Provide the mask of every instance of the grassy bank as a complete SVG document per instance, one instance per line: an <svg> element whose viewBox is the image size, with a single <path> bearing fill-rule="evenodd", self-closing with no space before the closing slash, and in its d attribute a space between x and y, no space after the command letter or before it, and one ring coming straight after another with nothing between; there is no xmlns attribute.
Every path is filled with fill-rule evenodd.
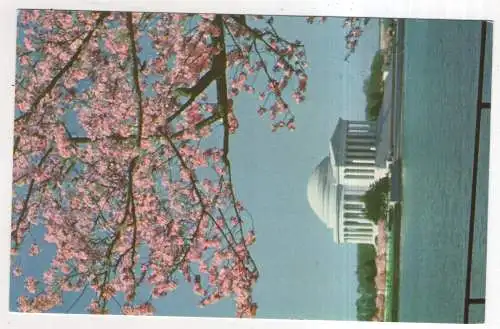
<svg viewBox="0 0 500 329"><path fill-rule="evenodd" d="M388 246L387 271L388 274L386 284L387 289L386 296L384 318L384 322L398 322L399 294L400 255L401 219L401 205L397 204L390 212L389 219L389 229L390 227Z"/></svg>
<svg viewBox="0 0 500 329"><path fill-rule="evenodd" d="M393 183L398 184L398 188L391 190L400 195L397 199L402 201L396 204L389 214L390 241L388 243L388 249L390 249L387 262L387 288L384 321L391 322L399 322L400 270L401 233L402 217L402 209L404 202L404 195L402 195L402 184L403 180L402 173L403 160L402 140L404 132L402 127L403 109L403 66L404 26L404 21L398 20L395 27L396 31L393 47L391 50L393 60L391 64L394 72L393 83L393 100L392 100L395 111L393 133L394 138L393 153L396 160L401 162L399 165L400 170L393 171L393 175L397 175Z"/></svg>

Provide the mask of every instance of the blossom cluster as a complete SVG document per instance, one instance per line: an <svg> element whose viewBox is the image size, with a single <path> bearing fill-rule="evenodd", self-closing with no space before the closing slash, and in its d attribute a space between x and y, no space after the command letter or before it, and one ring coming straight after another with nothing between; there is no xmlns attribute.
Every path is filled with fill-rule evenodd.
<svg viewBox="0 0 500 329"><path fill-rule="evenodd" d="M44 250L31 238L30 231L36 225L44 225L44 243L54 245L56 252L47 269L39 278L25 277L26 292L37 296L21 296L18 301L19 310L25 312L45 312L61 304L63 294L91 289L96 294L92 300L81 301L90 313L105 314L109 312L109 303L118 296L124 295L123 314L155 314L154 301L174 291L182 279L192 285L194 293L200 296L200 307L212 304L223 298L234 298L238 317L255 316L258 307L252 297L252 288L259 277L257 267L250 254L250 247L256 240L250 217L236 196L230 171L227 144L208 146L200 141L209 138L217 127L223 126L224 134L236 134L239 124L235 99L241 91L257 95L262 103L258 114L268 113L274 130L281 128L296 129L287 91L296 103L304 102L307 85L307 64L303 45L298 41L287 41L276 32L272 18L256 17L265 27L256 29L240 15L151 14L38 10L22 10L17 24L24 37L18 43L14 161L14 190L12 224L12 256L16 257L23 243L31 243L27 254L38 257ZM212 84L220 86L222 75L228 86L213 103L208 100L207 89ZM151 288L151 302L137 299L137 289L147 283ZM263 90L257 90L257 75L269 82ZM23 277L22 268L18 264L13 270L14 277ZM145 51L140 38L149 40L152 49Z"/></svg>

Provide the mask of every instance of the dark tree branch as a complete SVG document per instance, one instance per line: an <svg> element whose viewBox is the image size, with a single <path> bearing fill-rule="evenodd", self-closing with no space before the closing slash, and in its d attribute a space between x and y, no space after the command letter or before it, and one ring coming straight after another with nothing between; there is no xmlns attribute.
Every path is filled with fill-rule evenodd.
<svg viewBox="0 0 500 329"><path fill-rule="evenodd" d="M78 59L83 50L88 44L91 38L95 32L98 27L104 22L105 17L109 15L109 12L102 12L99 16L93 29L89 31L87 35L82 42L73 55L69 60L58 73L54 76L50 82L41 92L35 99L28 112L21 116L15 119L16 122L20 120L29 118L41 101L46 95L50 93L57 83L62 77L73 65Z"/></svg>
<svg viewBox="0 0 500 329"><path fill-rule="evenodd" d="M229 112L229 104L227 94L227 79L225 75L217 80L217 98L220 110L223 120L224 129L223 160L226 166L229 179L229 186L231 193L232 204L238 220L241 230L243 230L241 222L241 215L236 204L237 202L232 181L231 164L229 158L229 120L228 116ZM221 35L217 40L221 48L225 50L224 29L223 21L221 15L216 15L214 22L221 30ZM221 60L224 66L224 70L225 72L226 59L226 55L224 50L223 58ZM249 258L256 271L257 267L252 258L250 256ZM247 248L243 237L243 242L245 249ZM216 222L214 223L218 226Z"/></svg>
<svg viewBox="0 0 500 329"><path fill-rule="evenodd" d="M139 63L137 55L137 50L135 40L135 33L132 18L132 13L128 12L127 15L127 27L129 32L130 50L130 55L132 58L132 68L133 78L135 86L136 94L138 105L138 125L137 142L137 146L140 147L141 143L142 134L143 126L143 113L142 94L140 86L139 77Z"/></svg>
<svg viewBox="0 0 500 329"><path fill-rule="evenodd" d="M194 128L195 130L199 130L205 127L210 126L216 122L221 119L221 117L219 113L214 113L214 114L202 120L196 124ZM182 136L188 129L183 129L171 135L171 138L176 139Z"/></svg>
<svg viewBox="0 0 500 329"><path fill-rule="evenodd" d="M190 106L203 91L207 89L212 82L220 76L224 72L217 70L215 66L212 66L212 68L200 78L196 85L190 88L179 88L176 92L180 94L184 94L189 95L189 99L185 103L180 106L180 108L167 118L166 123L169 124L174 120L185 110ZM215 57L213 61L216 61Z"/></svg>
<svg viewBox="0 0 500 329"><path fill-rule="evenodd" d="M14 140L13 153L14 154L15 154L19 145L20 140L20 136L16 136Z"/></svg>
<svg viewBox="0 0 500 329"><path fill-rule="evenodd" d="M11 238L14 242L14 247L16 250L19 246L19 241L18 236L21 223L26 219L26 215L28 210L28 204L34 190L35 179L31 179L26 196L24 199L22 209L18 219L16 222L15 227L11 234ZM54 148L50 147L46 152L36 167L40 168L43 164L52 150Z"/></svg>
<svg viewBox="0 0 500 329"><path fill-rule="evenodd" d="M135 168L137 160L137 157L130 162L128 170L128 178L126 198L124 215L117 228L115 232L115 235L111 243L107 249L106 255L104 260L107 267L105 273L105 277L102 283L99 288L99 303L102 303L101 308L102 311L105 310L107 304L107 300L103 298L104 289L109 281L112 269L111 262L111 257L116 244L121 237L127 226L127 219L130 215L131 207L130 207L133 197L132 193L133 185L133 172ZM118 266L120 259L114 267L116 272L116 267Z"/></svg>
<svg viewBox="0 0 500 329"><path fill-rule="evenodd" d="M224 74L217 79L217 99L219 106L219 110L221 114L223 120L224 128L224 133L223 148L224 158L228 163L227 159L229 151L229 120L228 116L229 110L229 102L227 96L227 88L226 65L227 61L225 49L224 30L223 20L221 15L216 15L214 19L214 23L220 30L220 37L214 37L214 40L221 50L216 60L219 62L220 67Z"/></svg>
<svg viewBox="0 0 500 329"><path fill-rule="evenodd" d="M70 306L65 312L65 313L69 313L78 302L83 296L86 291L88 287L88 283L82 290L78 297L76 298Z"/></svg>
<svg viewBox="0 0 500 329"><path fill-rule="evenodd" d="M175 112L167 118L166 123L167 125L177 118L183 111L191 105L200 94L208 88L213 81L217 79L226 74L225 48L219 47L219 53L215 55L212 61L212 65L209 71L205 73L195 85L189 88L178 88L176 92L182 95L183 94L189 96L189 99ZM214 42L213 43L214 47L218 45L218 38L213 37ZM221 28L221 34L223 31Z"/></svg>

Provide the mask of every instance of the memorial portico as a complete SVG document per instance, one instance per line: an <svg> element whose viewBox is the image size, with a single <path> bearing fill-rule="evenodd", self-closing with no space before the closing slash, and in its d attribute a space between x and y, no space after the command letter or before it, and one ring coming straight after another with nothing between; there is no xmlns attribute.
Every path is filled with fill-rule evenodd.
<svg viewBox="0 0 500 329"><path fill-rule="evenodd" d="M340 119L330 140L330 154L318 165L309 179L308 188L308 199L312 209L316 214L333 232L334 241L338 243L375 244L375 240L378 233L376 224L366 217L365 205L361 198L369 189L373 183L382 178L388 173L388 163L377 163L377 128L375 122L367 121L351 121Z"/></svg>

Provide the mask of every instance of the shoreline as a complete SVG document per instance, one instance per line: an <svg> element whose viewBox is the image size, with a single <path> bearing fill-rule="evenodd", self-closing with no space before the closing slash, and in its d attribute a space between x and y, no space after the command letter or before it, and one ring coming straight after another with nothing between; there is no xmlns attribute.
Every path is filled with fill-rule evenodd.
<svg viewBox="0 0 500 329"><path fill-rule="evenodd" d="M396 24L396 36L393 51L393 61L392 65L395 73L393 83L393 99L392 142L393 168L390 169L393 176L391 190L391 197L395 202L393 209L390 223L391 241L389 256L387 262L390 267L391 272L387 279L392 288L385 293L390 297L386 299L389 305L386 305L387 310L384 315L384 321L391 322L399 322L399 301L400 271L401 225L403 206L404 202L402 192L403 171L404 159L403 139L404 133L403 125L404 111L403 105L404 93L404 56L405 22L401 18Z"/></svg>
<svg viewBox="0 0 500 329"><path fill-rule="evenodd" d="M372 321L381 322L385 321L385 315L387 299L386 293L387 289L387 275L390 274L387 267L387 259L390 251L389 244L390 235L387 229L387 221L382 216L377 223L378 233L376 247L376 256L375 261L377 273L374 279L376 291L376 295L375 302L377 311L372 318Z"/></svg>
<svg viewBox="0 0 500 329"><path fill-rule="evenodd" d="M384 56L384 66L389 65L390 55L390 51L394 44L396 33L392 25L394 19L380 19L379 22L380 31L379 36L379 47L382 52Z"/></svg>
<svg viewBox="0 0 500 329"><path fill-rule="evenodd" d="M377 240L377 248L376 261L377 273L375 277L375 284L377 291L376 301L377 311L371 320L379 322L399 322L399 291L401 230L402 196L403 116L404 76L404 20L399 19L395 23L395 34L391 39L389 44L385 43L389 48L383 49L383 36L388 36L383 22L381 21L380 43L381 49L390 59L391 81L389 86L391 94L388 100L390 104L388 144L388 152L390 156L390 173L391 185L388 196L388 207L386 216L379 221L379 232Z"/></svg>

